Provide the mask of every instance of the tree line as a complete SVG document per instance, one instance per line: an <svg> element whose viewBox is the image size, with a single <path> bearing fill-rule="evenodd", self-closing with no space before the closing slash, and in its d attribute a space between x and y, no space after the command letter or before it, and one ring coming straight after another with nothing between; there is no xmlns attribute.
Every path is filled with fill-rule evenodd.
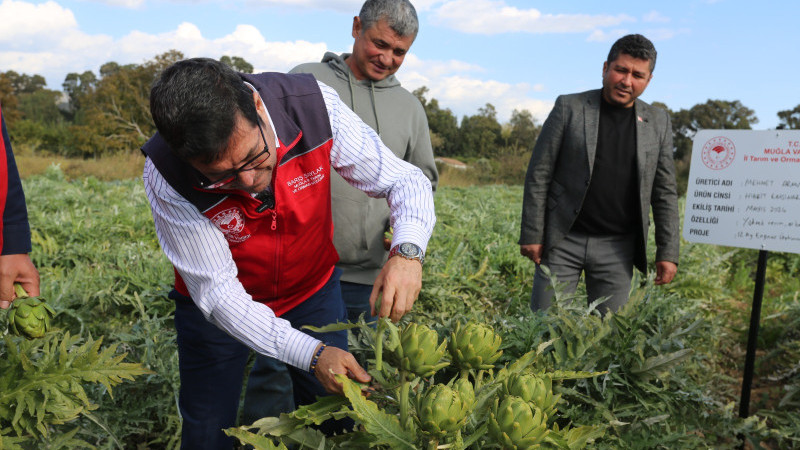
<svg viewBox="0 0 800 450"><path fill-rule="evenodd" d="M137 151L155 131L149 111L149 89L157 73L174 62L185 58L181 51L171 50L141 64L121 65L113 61L100 66L99 72L69 73L62 84L62 91L46 89L46 80L40 75L19 74L13 71L0 72L0 101L13 140L40 153L80 158L94 158L105 155ZM437 99L429 97L428 87L421 87L413 92L423 105L428 118L435 155L471 160L482 158L492 159L509 155L523 156L530 153L542 127L528 110L514 110L508 123L499 123L496 108L488 102L473 115L466 115L459 120L451 110L440 105ZM687 109L673 110L663 103L653 103L668 111L672 119L675 156L679 179L687 177L693 137L699 129L749 129L759 121L754 112L739 101L710 100ZM779 122L778 129L800 129L800 104L792 109L778 112ZM242 72L252 73L254 67L240 56L221 56L221 61Z"/></svg>

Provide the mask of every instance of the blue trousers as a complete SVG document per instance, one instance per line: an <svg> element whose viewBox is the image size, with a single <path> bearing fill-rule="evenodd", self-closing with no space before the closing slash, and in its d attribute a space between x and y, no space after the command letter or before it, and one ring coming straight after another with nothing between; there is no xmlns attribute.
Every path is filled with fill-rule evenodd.
<svg viewBox="0 0 800 450"><path fill-rule="evenodd" d="M369 300L374 285L367 285L343 281L341 283L342 296L347 310L348 320L351 322L356 322L361 314L364 313L364 318L366 322L376 321L377 317L372 315Z"/></svg>
<svg viewBox="0 0 800 450"><path fill-rule="evenodd" d="M179 407L183 421L181 449L232 449L234 444L233 438L227 437L222 430L235 426L244 373L250 350L208 321L191 300L174 292L169 295L176 300L175 323L178 347L180 379ZM323 287L304 302L282 316L296 328L306 325L320 326L347 319L339 285L339 274L338 269ZM296 406L315 402L317 397L328 395L315 376L306 371L291 367L288 372L294 386L278 386L283 390L294 392L293 400ZM303 331L335 347L347 350L347 335L346 331L320 334L303 329Z"/></svg>
<svg viewBox="0 0 800 450"><path fill-rule="evenodd" d="M287 413L295 410L295 403L291 387L293 382L287 365L275 359L262 355L257 355L249 374L246 388L241 420L241 424L250 424L263 417L277 417L282 413ZM356 322L361 313L365 313L365 320L369 322L378 318L371 315L369 299L373 286L340 281L341 295L347 310L347 319L351 322Z"/></svg>

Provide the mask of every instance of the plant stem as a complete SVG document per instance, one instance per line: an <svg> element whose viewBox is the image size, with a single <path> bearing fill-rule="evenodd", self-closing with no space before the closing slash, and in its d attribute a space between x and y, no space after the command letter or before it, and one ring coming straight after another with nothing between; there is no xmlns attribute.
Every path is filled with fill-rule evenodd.
<svg viewBox="0 0 800 450"><path fill-rule="evenodd" d="M24 298L28 297L28 294L22 286L18 283L14 283L14 287L16 296L19 298Z"/></svg>
<svg viewBox="0 0 800 450"><path fill-rule="evenodd" d="M400 407L400 421L401 425L404 429L408 429L406 423L408 419L409 410L408 412L409 394L410 383L407 379L407 375L405 370L400 370L401 388L399 397Z"/></svg>
<svg viewBox="0 0 800 450"><path fill-rule="evenodd" d="M378 371L382 370L382 359L383 339L384 331L386 326L385 321L379 318L376 329L376 335L375 352L376 362L375 367Z"/></svg>
<svg viewBox="0 0 800 450"><path fill-rule="evenodd" d="M428 446L428 450L436 450L438 447L438 443L439 443L437 438L433 438L430 442Z"/></svg>

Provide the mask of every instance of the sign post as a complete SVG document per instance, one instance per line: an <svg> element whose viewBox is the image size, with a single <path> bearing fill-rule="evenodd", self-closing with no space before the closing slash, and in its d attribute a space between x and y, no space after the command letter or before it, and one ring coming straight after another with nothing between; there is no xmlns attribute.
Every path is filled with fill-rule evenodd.
<svg viewBox="0 0 800 450"><path fill-rule="evenodd" d="M749 405L755 358L768 251L800 253L800 131L796 130L701 130L694 138L692 160L687 190L683 230L683 238L691 242L759 249L759 254L739 412L741 418L749 416Z"/></svg>

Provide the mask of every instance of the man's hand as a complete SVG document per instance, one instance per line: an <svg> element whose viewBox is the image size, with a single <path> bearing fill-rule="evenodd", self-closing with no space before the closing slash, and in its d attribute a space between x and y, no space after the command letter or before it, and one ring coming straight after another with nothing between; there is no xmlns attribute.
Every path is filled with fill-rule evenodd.
<svg viewBox="0 0 800 450"><path fill-rule="evenodd" d="M388 317L394 322L399 321L406 313L410 311L421 289L422 265L419 261L406 259L400 256L389 258L378 276L369 299L372 313L381 317ZM380 306L380 311L376 311L375 307L377 299L382 293L382 298Z"/></svg>
<svg viewBox="0 0 800 450"><path fill-rule="evenodd" d="M655 280L655 285L661 285L670 283L674 278L676 274L677 270L677 266L675 263L668 261L657 261L656 266L657 272Z"/></svg>
<svg viewBox="0 0 800 450"><path fill-rule="evenodd" d="M520 245L520 254L530 259L537 264L541 264L541 260L543 244L526 244L524 245Z"/></svg>
<svg viewBox="0 0 800 450"><path fill-rule="evenodd" d="M314 372L315 376L321 383L328 393L342 395L343 391L342 385L335 379L335 374L344 374L349 378L362 383L366 383L371 381L371 377L356 361L353 355L348 352L332 346L327 346L320 355ZM315 351L319 349L319 345Z"/></svg>
<svg viewBox="0 0 800 450"><path fill-rule="evenodd" d="M14 282L20 283L27 293L32 297L39 296L40 292L39 281L39 273L27 254L0 255L0 309L7 309L15 298Z"/></svg>

